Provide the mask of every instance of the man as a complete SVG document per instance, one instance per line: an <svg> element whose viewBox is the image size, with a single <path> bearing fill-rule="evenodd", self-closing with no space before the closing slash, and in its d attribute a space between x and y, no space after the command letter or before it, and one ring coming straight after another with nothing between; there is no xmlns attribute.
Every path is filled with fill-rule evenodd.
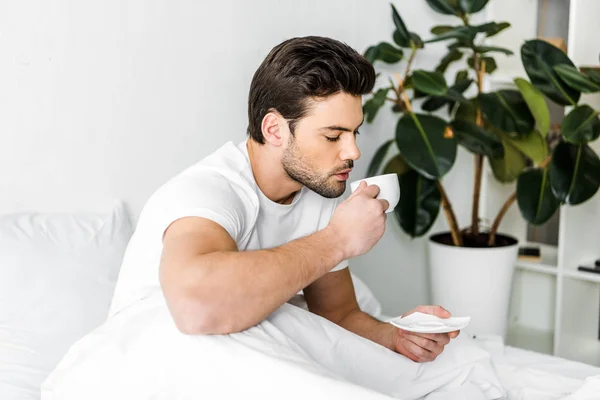
<svg viewBox="0 0 600 400"><path fill-rule="evenodd" d="M347 260L368 252L379 240L385 231L387 201L376 199L379 189L364 183L345 201L339 202L355 160L361 156L355 138L363 121L361 96L373 90L375 75L372 66L358 53L338 41L320 37L306 37L287 40L273 49L256 72L250 88L248 139L237 145L228 143L160 188L148 201L127 251L112 306L112 315L157 290L161 290L175 324L181 332L191 335L224 334L242 331L260 322L303 289L309 310L345 328L418 362L434 360L457 331L450 334L413 334L381 322L362 312L357 304ZM449 317L449 313L441 307L418 307L418 311Z"/></svg>

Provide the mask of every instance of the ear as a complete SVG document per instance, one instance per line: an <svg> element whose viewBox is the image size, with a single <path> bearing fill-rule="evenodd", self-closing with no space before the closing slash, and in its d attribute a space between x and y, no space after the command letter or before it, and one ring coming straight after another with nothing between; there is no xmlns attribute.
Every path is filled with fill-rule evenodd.
<svg viewBox="0 0 600 400"><path fill-rule="evenodd" d="M266 142L276 146L281 146L285 141L285 136L284 127L285 119L278 113L274 111L269 111L264 117L262 121L261 128L263 136Z"/></svg>

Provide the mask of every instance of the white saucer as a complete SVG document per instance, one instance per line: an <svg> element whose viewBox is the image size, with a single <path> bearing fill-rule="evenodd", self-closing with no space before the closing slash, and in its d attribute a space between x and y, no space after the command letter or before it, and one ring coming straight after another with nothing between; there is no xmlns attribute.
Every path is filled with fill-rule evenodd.
<svg viewBox="0 0 600 400"><path fill-rule="evenodd" d="M387 321L391 324L403 330L418 333L446 333L463 329L470 323L470 317L453 317L445 319L437 317L433 315L417 312L403 318L401 317L397 317Z"/></svg>

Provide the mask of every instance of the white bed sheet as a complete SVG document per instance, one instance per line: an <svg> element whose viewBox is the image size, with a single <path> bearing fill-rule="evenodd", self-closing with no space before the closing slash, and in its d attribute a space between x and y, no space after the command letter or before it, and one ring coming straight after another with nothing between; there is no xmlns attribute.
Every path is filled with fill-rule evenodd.
<svg viewBox="0 0 600 400"><path fill-rule="evenodd" d="M450 346L435 363L416 364L401 358L371 342L364 340L301 308L286 304L260 324L244 332L230 335L187 337L178 333L161 299L148 300L144 304L124 311L75 345L43 385L42 400L78 400L83 399L144 400L218 398L352 399L475 400L489 399L516 400L600 400L600 370L583 364L501 345L495 338L471 340L465 335Z"/></svg>
<svg viewBox="0 0 600 400"><path fill-rule="evenodd" d="M495 368L503 388L507 391L507 400L600 400L600 367L595 366L554 356L505 345L499 336L478 337L474 342L490 353ZM377 318L383 321L387 321L393 318L379 313Z"/></svg>
<svg viewBox="0 0 600 400"><path fill-rule="evenodd" d="M510 400L534 400L575 399L600 399L600 368L586 364L548 355L509 346L505 346L502 353L493 354L493 360L496 366L501 381L508 394Z"/></svg>

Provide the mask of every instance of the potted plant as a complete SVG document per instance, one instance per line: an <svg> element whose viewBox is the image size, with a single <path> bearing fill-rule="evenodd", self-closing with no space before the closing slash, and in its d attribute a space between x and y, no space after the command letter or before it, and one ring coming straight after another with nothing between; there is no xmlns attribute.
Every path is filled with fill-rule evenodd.
<svg viewBox="0 0 600 400"><path fill-rule="evenodd" d="M512 277L518 253L517 239L497 232L506 211L516 202L523 218L533 225L544 224L562 204L573 205L588 201L600 187L600 159L588 144L600 136L600 123L597 110L579 102L582 93L600 92L600 74L590 70L581 72L563 51L542 40L528 40L521 46L521 60L529 79L515 78L513 89L484 92L484 79L496 70L495 54L512 55L511 50L486 45L485 40L511 26L505 22L489 22L477 25L470 24L470 15L482 11L490 0L425 0L434 11L457 18L457 25L434 26L431 30L432 37L425 40L408 28L393 4L391 8L395 28L391 42L383 41L368 48L364 56L376 66L380 62L394 64L402 62L401 73L389 78L389 84L377 90L364 104L365 121L372 122L385 104L390 104L398 119L394 135L377 150L370 163L367 174L372 177L381 171L398 173L402 196L394 212L402 229L413 238L427 234L442 208L451 230L429 236L430 284L434 303L443 304L456 315L471 315L470 332L505 335ZM459 145L473 153L475 168L471 219L468 225L459 225L444 186L443 177L452 169ZM481 229L479 208L483 168L486 159L496 179L503 183L516 183L516 190L504 203L489 229ZM436 42L447 42L448 52L433 70L412 70L413 61L427 45ZM557 144L548 147L547 135L550 129L550 116L546 100L571 108L563 123ZM446 77L449 65L464 59L468 68L459 71L450 84Z"/></svg>

